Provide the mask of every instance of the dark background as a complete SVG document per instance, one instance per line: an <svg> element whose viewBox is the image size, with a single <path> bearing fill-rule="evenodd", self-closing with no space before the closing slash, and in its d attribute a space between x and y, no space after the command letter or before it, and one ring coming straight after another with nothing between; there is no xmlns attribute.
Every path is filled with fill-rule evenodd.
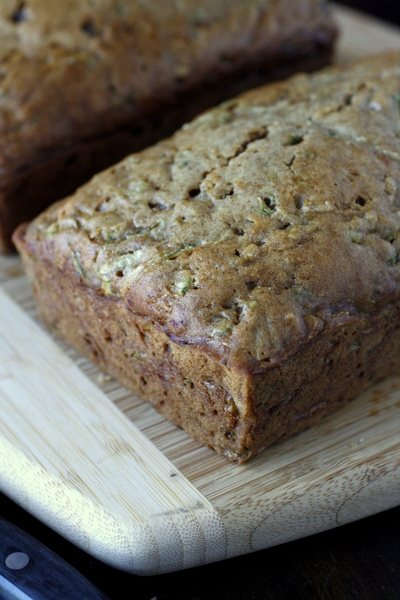
<svg viewBox="0 0 400 600"><path fill-rule="evenodd" d="M119 572L100 563L64 540L30 516L0 494L0 515L16 523L58 553L106 593L110 599L161 600L381 600L400 600L400 507L346 526L287 544L228 561L169 575L141 578ZM367 12L386 20L400 25L400 1L344 0L342 4ZM76 589L76 598L84 600L80 592Z"/></svg>
<svg viewBox="0 0 400 600"><path fill-rule="evenodd" d="M380 1L374 0L343 0L339 3L361 11L366 12L393 23L400 24L400 4L399 0L391 0L393 1L385 0Z"/></svg>

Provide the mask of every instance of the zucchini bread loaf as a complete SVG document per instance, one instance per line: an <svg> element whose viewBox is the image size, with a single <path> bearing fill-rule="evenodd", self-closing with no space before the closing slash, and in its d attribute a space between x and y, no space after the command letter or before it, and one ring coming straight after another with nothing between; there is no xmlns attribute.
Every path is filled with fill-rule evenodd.
<svg viewBox="0 0 400 600"><path fill-rule="evenodd" d="M6 0L0 3L0 251L12 250L11 235L17 224L34 217L53 201L70 194L96 172L172 132L200 111L267 77L279 77L288 70L321 66L329 62L336 31L324 2L317 0L202 0L117 0Z"/></svg>
<svg viewBox="0 0 400 600"><path fill-rule="evenodd" d="M29 225L21 226L13 237L29 274L43 319L73 345L124 384L151 402L162 414L217 451L242 463L269 445L306 428L380 378L400 369L400 53L390 53L367 59L341 69L331 68L310 76L304 74L247 93L199 116L169 139L130 157L95 177L70 198L55 204Z"/></svg>

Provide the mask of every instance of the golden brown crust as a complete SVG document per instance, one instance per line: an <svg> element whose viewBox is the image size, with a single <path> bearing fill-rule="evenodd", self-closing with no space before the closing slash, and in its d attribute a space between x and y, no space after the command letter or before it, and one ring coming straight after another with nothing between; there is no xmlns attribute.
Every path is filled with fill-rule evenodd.
<svg viewBox="0 0 400 600"><path fill-rule="evenodd" d="M64 272L78 273L84 283L102 295L122 298L129 309L154 321L174 340L199 346L239 368L256 371L274 365L331 324L364 313L370 313L400 298L400 204L398 187L400 180L400 122L397 95L400 91L400 54L391 54L360 62L348 69L331 69L313 76L300 75L287 82L271 85L228 102L200 116L173 137L127 159L96 177L68 200L52 207L29 227L26 243L31 245L35 254L51 253L51 261Z"/></svg>
<svg viewBox="0 0 400 600"><path fill-rule="evenodd" d="M293 432L346 399L386 372L383 362L387 360L391 370L400 366L393 344L398 337L400 289L400 52L369 58L342 69L332 68L311 76L303 75L247 93L198 117L171 138L130 157L96 177L69 199L54 206L14 237L34 280L43 281L51 270L51 280L67 279L68 301L86 308L94 294L102 308L117 302L118 311L152 323L158 332L184 348L178 371L191 380L197 376L192 358L196 353L223 370L224 387L236 403L240 416L236 426L235 451L230 441L226 451L242 458L246 450L253 453L288 432ZM339 352L329 383L339 382L328 391L312 371L319 355L328 361ZM123 336L106 353L105 367L126 360L116 349ZM274 405L294 407L286 412L294 418L270 419ZM68 319L75 320L76 309L69 310L61 330L68 338ZM353 375L344 389L340 372L350 367ZM97 327L81 321L79 337ZM61 300L54 289L49 293L54 306L60 307ZM44 315L49 315L48 302L41 298ZM355 352L350 346L355 343L366 349ZM393 349L381 356L384 345ZM224 448L221 438L213 447ZM303 412L315 417L297 418ZM93 335L99 344L103 334ZM307 397L313 399L307 410Z"/></svg>
<svg viewBox="0 0 400 600"><path fill-rule="evenodd" d="M158 135L155 120L176 101L186 101L186 109L174 114L170 127L181 125L184 119L194 116L193 109L204 108L217 99L216 88L227 78L239 79L243 73L273 70L295 59L320 53L322 60L327 60L337 31L327 12L321 9L319 0L301 0L293 12L293 3L286 0L224 0L184 1L99 0L93 5L89 1L67 0L62 2L38 0L22 3L16 0L8 0L0 5L0 190L14 183L35 167L40 171L59 153L75 154L80 144L93 141L122 128L150 130L138 141L134 131L129 146L130 152L172 130L161 126ZM100 169L122 158L118 150L115 155L94 164L94 169ZM12 222L12 211L3 206L3 219ZM3 192L3 204L12 203L14 197ZM75 186L87 179L76 179ZM251 76L243 85L251 85ZM17 205L15 221L19 217Z"/></svg>

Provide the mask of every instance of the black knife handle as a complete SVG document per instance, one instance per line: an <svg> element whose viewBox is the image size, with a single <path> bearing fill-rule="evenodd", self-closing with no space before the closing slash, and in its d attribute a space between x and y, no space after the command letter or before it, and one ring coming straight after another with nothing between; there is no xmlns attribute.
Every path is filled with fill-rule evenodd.
<svg viewBox="0 0 400 600"><path fill-rule="evenodd" d="M5 579L10 584L34 600L109 600L106 596L73 567L37 540L14 525L0 517L0 599L1 597L1 578Z"/></svg>

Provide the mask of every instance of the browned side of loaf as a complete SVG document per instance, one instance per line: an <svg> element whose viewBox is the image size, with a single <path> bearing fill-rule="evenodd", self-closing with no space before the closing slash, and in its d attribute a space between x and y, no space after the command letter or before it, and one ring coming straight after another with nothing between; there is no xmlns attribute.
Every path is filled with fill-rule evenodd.
<svg viewBox="0 0 400 600"><path fill-rule="evenodd" d="M83 287L76 275L63 277L50 263L35 261L25 245L24 230L21 226L16 242L24 260L25 267L34 285L33 290L42 317L47 325L89 359L119 380L122 384L148 401L166 418L183 428L194 438L221 454L242 464L269 446L300 432L318 422L320 418L342 406L374 383L400 370L400 304L386 306L375 314L343 321L339 318L330 328L298 349L292 356L278 365L258 374L230 368L213 356L201 349L174 342L151 321L129 311L121 300L100 296Z"/></svg>
<svg viewBox="0 0 400 600"><path fill-rule="evenodd" d="M168 135L198 112L246 88L272 78L280 78L295 70L310 70L330 62L336 29L325 5L318 0L246 0L205 0L200 4L195 0L180 3L167 0L127 1L98 0L92 9L89 3L76 0L30 0L29 3L5 2L0 5L0 251L12 251L11 235L17 224L31 219L53 201L71 193L95 173L133 152Z"/></svg>

